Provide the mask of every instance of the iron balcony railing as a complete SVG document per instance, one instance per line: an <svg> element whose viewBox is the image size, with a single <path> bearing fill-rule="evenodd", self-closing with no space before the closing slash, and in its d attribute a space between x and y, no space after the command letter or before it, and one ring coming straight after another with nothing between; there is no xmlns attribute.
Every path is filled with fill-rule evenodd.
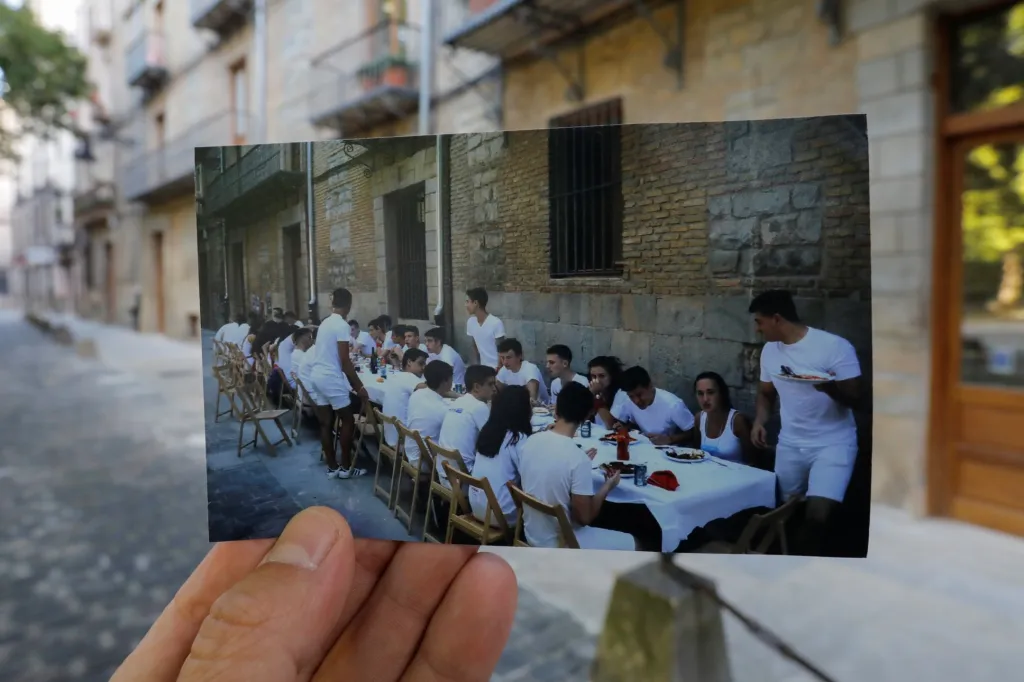
<svg viewBox="0 0 1024 682"><path fill-rule="evenodd" d="M310 119L315 125L327 125L348 119L366 119L371 125L381 118L407 115L410 104L415 105L419 80L420 30L407 22L388 20L340 43L313 59L312 87L308 103Z"/></svg>
<svg viewBox="0 0 1024 682"><path fill-rule="evenodd" d="M130 201L142 200L166 190L186 190L194 185L195 165L195 148L227 145L238 142L238 131L248 129L251 116L245 113L227 111L208 117L189 127L181 134L164 143L142 153L125 166L121 175L120 182L125 198Z"/></svg>
<svg viewBox="0 0 1024 682"><path fill-rule="evenodd" d="M126 47L125 58L125 72L127 85L148 87L150 84L163 78L166 73L166 63L163 34L155 31L143 31Z"/></svg>
<svg viewBox="0 0 1024 682"><path fill-rule="evenodd" d="M261 193L272 193L291 186L304 179L305 162L301 143L257 145L246 149L239 160L216 173L205 175L209 179L202 191L203 214L213 216L254 196L257 191Z"/></svg>
<svg viewBox="0 0 1024 682"><path fill-rule="evenodd" d="M220 31L231 25L237 26L244 22L253 4L253 0L190 0L190 16L193 27Z"/></svg>

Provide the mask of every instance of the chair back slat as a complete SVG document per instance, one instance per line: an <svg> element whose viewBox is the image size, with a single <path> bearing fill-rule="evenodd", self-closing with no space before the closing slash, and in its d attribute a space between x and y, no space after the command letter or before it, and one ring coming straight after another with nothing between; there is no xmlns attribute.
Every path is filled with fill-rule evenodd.
<svg viewBox="0 0 1024 682"><path fill-rule="evenodd" d="M458 514L473 515L473 511L468 498L468 491L474 487L484 492L487 502L487 507L484 513L483 523L485 528L496 525L505 535L509 535L510 530L506 519L491 485L487 478L478 478L454 467L447 461L443 461L442 465L445 473L452 487L452 494L455 501L451 508L452 515Z"/></svg>
<svg viewBox="0 0 1024 682"><path fill-rule="evenodd" d="M563 548L580 549L575 533L564 508L559 505L554 505L545 503L514 485L513 481L509 481L505 484L510 492L519 512L515 535L515 543L519 546L530 546L523 536L524 530L524 513L525 507L529 507L537 512L554 518L558 526L560 538L559 546Z"/></svg>

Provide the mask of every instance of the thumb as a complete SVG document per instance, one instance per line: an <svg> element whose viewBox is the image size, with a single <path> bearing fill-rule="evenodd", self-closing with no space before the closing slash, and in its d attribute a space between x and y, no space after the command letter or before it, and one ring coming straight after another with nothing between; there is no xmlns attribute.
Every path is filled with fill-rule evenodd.
<svg viewBox="0 0 1024 682"><path fill-rule="evenodd" d="M290 682L310 678L339 634L340 620L354 573L354 544L348 524L338 513L328 508L315 507L304 510L294 517L259 566L214 602L198 633L178 679L182 682L203 682L216 679L220 682Z"/></svg>

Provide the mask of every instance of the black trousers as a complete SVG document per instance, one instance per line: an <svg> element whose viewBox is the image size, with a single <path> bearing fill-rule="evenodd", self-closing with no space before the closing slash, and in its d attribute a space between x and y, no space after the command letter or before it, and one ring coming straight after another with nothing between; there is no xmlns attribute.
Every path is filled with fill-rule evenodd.
<svg viewBox="0 0 1024 682"><path fill-rule="evenodd" d="M639 551L661 552L662 548L662 531L658 522L645 504L635 503L619 503L605 501L600 510L597 517L591 525L595 527L627 533L635 537Z"/></svg>

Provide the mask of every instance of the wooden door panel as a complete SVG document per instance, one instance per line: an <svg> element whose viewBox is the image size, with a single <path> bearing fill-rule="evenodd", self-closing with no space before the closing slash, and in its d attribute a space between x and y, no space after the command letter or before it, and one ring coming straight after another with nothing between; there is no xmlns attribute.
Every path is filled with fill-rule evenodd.
<svg viewBox="0 0 1024 682"><path fill-rule="evenodd" d="M964 497L988 502L1024 513L1024 467L969 459L962 459L959 464L957 474L957 482L958 494Z"/></svg>
<svg viewBox="0 0 1024 682"><path fill-rule="evenodd" d="M974 404L961 404L960 411L958 442L976 445L990 445L999 449L1022 450L1022 430L1020 426L1024 417L1021 411L1003 409Z"/></svg>
<svg viewBox="0 0 1024 682"><path fill-rule="evenodd" d="M958 494L953 498L951 506L951 516L957 519L1003 532L1024 537L1024 513L1005 506L962 496Z"/></svg>

